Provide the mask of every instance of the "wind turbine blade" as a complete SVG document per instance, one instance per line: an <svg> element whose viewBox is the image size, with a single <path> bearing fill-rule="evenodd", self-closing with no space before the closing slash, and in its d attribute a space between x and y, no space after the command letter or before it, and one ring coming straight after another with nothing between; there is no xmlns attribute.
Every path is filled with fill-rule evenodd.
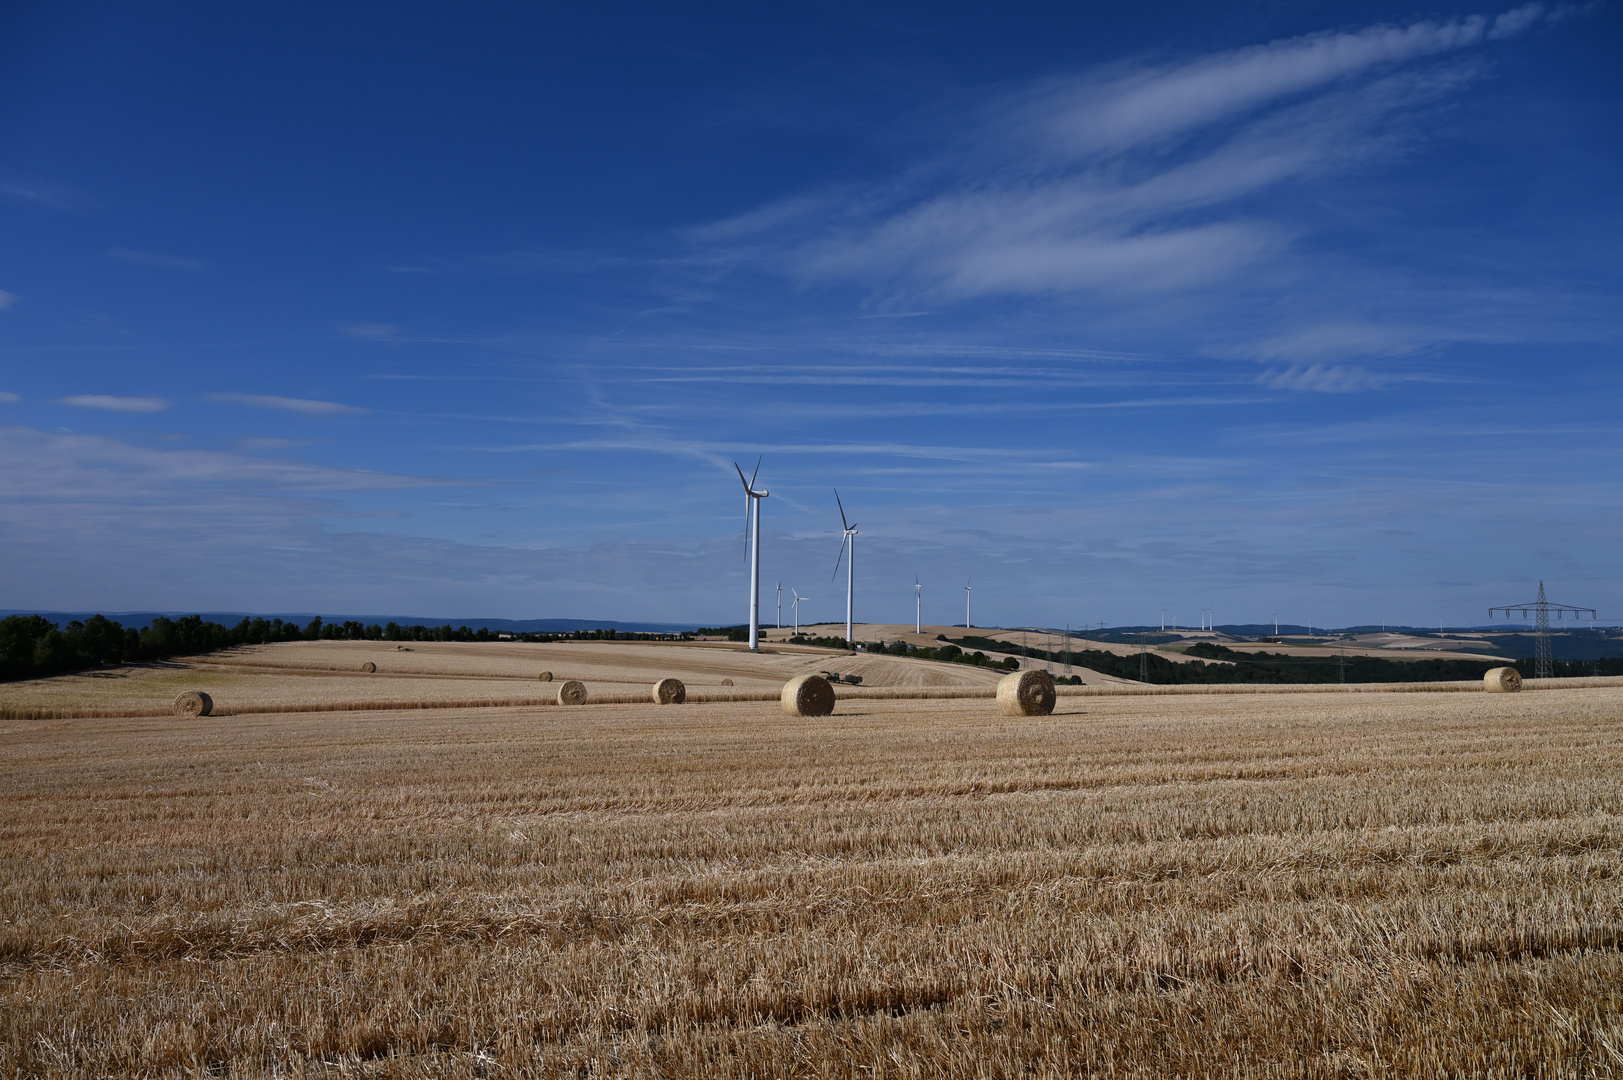
<svg viewBox="0 0 1623 1080"><path fill-rule="evenodd" d="M758 474L762 459L759 455L758 457L758 461L747 486L751 490L753 490L753 485Z"/></svg>
<svg viewBox="0 0 1623 1080"><path fill-rule="evenodd" d="M843 504L840 500L838 494L837 489L833 489L836 495L837 505L839 508L842 519L842 527L848 531L850 526L847 522L846 516L843 510Z"/></svg>
<svg viewBox="0 0 1623 1080"><path fill-rule="evenodd" d="M831 580L832 582L837 577L837 573L845 552L845 549L849 539L849 535L843 538L840 550Z"/></svg>
<svg viewBox="0 0 1623 1080"><path fill-rule="evenodd" d="M743 476L741 469L735 460L735 469L738 473L741 482L742 483L747 493L750 489L750 482L746 480Z"/></svg>

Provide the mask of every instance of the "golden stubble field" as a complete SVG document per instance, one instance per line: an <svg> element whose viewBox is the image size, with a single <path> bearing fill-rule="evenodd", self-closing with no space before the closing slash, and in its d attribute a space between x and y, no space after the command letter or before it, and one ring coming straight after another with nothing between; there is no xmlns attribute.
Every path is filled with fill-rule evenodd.
<svg viewBox="0 0 1623 1080"><path fill-rule="evenodd" d="M987 669L878 655L848 654L779 643L754 656L742 644L653 642L481 643L408 643L322 641L239 647L206 656L0 685L0 717L48 714L69 716L167 715L177 692L200 689L214 696L218 712L339 711L360 708L480 707L506 704L544 707L556 703L557 683L571 678L585 682L594 701L632 703L647 700L653 683L666 675L680 678L693 700L775 697L784 682L798 674L829 669L862 676L866 690L923 692L932 690L993 692L1000 674ZM549 682L537 681L543 671L554 676ZM378 670L362 672L368 662Z"/></svg>
<svg viewBox="0 0 1623 1080"><path fill-rule="evenodd" d="M1509 695L1397 693L1066 697L1053 717L1005 719L985 700L845 700L831 719L789 719L769 703L464 708L0 721L0 1075L9 1076L1364 1076L1605 1076L1623 1074L1623 689L1604 686Z"/></svg>

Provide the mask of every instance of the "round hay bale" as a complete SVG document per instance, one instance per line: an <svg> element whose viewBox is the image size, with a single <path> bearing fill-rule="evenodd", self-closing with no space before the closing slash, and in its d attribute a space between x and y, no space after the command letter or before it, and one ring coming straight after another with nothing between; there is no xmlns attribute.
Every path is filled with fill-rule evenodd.
<svg viewBox="0 0 1623 1080"><path fill-rule="evenodd" d="M791 679L784 686L781 693L782 709L790 716L825 716L832 713L836 700L832 685L827 680L816 674L806 674Z"/></svg>
<svg viewBox="0 0 1623 1080"><path fill-rule="evenodd" d="M652 693L654 703L661 705L682 704L685 700L685 686L682 681L673 677L668 677L658 680L654 685Z"/></svg>
<svg viewBox="0 0 1623 1080"><path fill-rule="evenodd" d="M557 699L559 705L580 705L586 703L588 696L587 688L584 683L578 680L566 680L559 685Z"/></svg>
<svg viewBox="0 0 1623 1080"><path fill-rule="evenodd" d="M1055 706L1056 698L1053 679L1046 671L1039 670L1014 671L1000 679L997 690L997 700L1001 711L1007 716L1029 716L1050 714Z"/></svg>
<svg viewBox="0 0 1623 1080"><path fill-rule="evenodd" d="M361 671L367 673L375 673L377 669L377 666L375 662L368 661L362 664L360 668Z"/></svg>
<svg viewBox="0 0 1623 1080"><path fill-rule="evenodd" d="M186 691L177 696L174 703L174 710L177 716L192 718L209 715L212 710L212 699L208 693L200 691Z"/></svg>
<svg viewBox="0 0 1623 1080"><path fill-rule="evenodd" d="M1484 680L1486 691L1492 693L1513 693L1518 692L1522 689L1523 681L1518 669L1508 666L1500 666L1492 669L1485 673Z"/></svg>
<svg viewBox="0 0 1623 1080"><path fill-rule="evenodd" d="M552 671L542 671L538 676L538 680L541 682L551 682L554 677Z"/></svg>
<svg viewBox="0 0 1623 1080"><path fill-rule="evenodd" d="M734 686L733 680L729 678L723 678L720 683L720 685L725 686Z"/></svg>

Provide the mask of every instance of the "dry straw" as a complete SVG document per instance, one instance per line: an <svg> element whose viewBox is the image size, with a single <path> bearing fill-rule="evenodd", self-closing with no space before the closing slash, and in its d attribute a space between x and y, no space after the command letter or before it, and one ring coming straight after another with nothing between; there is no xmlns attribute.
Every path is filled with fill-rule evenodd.
<svg viewBox="0 0 1623 1080"><path fill-rule="evenodd" d="M377 666L375 662L367 661L360 666L360 671L367 673L375 673L377 670Z"/></svg>
<svg viewBox="0 0 1623 1080"><path fill-rule="evenodd" d="M680 680L672 677L667 677L659 680L654 684L652 695L653 701L657 704L662 705L681 704L686 700L686 691L684 683Z"/></svg>
<svg viewBox="0 0 1623 1080"><path fill-rule="evenodd" d="M1513 693L1518 692L1522 689L1523 683L1522 677L1516 668L1508 666L1500 666L1492 669L1485 673L1484 680L1486 691L1492 693Z"/></svg>
<svg viewBox="0 0 1623 1080"><path fill-rule="evenodd" d="M183 692L175 699L173 708L176 715L183 717L192 718L209 715L214 707L211 697L205 692L192 690Z"/></svg>
<svg viewBox="0 0 1623 1080"><path fill-rule="evenodd" d="M830 683L819 675L807 674L792 679L784 685L780 697L783 710L791 716L824 716L832 713L835 703L835 693Z"/></svg>
<svg viewBox="0 0 1623 1080"><path fill-rule="evenodd" d="M1053 679L1047 672L1039 670L1015 671L1003 677L998 684L996 695L1000 710L1007 716L1029 716L1050 714L1054 709L1056 696Z"/></svg>
<svg viewBox="0 0 1623 1080"><path fill-rule="evenodd" d="M558 688L557 700L559 705L584 705L589 697L585 684L578 680L565 680Z"/></svg>
<svg viewBox="0 0 1623 1080"><path fill-rule="evenodd" d="M1056 688L1057 696L1068 698L1174 696L1255 696L1341 694L1427 694L1482 693L1483 680L1445 682L1362 684L1212 684L1065 686ZM304 701L234 700L230 715L339 712L372 712L550 707L562 703L554 696L544 697L392 698ZM152 718L175 715L178 707L172 703L148 699L123 703L59 705L0 702L0 721L25 721L100 718ZM856 687L841 690L840 699L882 700L987 698L994 696L993 687L872 688ZM1521 690L1531 692L1623 687L1623 677L1576 677L1523 681ZM766 702L780 697L779 692L754 690L700 690L689 692L685 703ZM647 689L633 694L598 694L591 697L592 705L646 704L649 700ZM418 677L390 672L389 679Z"/></svg>
<svg viewBox="0 0 1623 1080"><path fill-rule="evenodd" d="M542 671L538 676L538 681L543 682L551 682L553 679L553 673L550 671Z"/></svg>
<svg viewBox="0 0 1623 1080"><path fill-rule="evenodd" d="M984 1073L1244 1075L1260 1061L1305 1062L1296 1075L1353 1075L1378 1058L1393 1076L1546 1073L1584 1076L1618 1064L1619 936L1618 819L1603 808L1623 783L1623 688L1488 704L1472 696L1118 698L1068 724L1055 717L1000 718L987 700L876 710L837 685L841 723L778 724L762 706L647 712L649 679L626 685L641 704L570 710L513 709L466 727L430 715L221 724L55 725L5 732L0 957L0 1076L160 1076L209 1071L258 1075L452 1074L567 1075L596 1059L629 1076L778 1075L819 1059L833 1075L867 1059L932 1062L938 1076ZM86 775L109 797L84 800Z"/></svg>
<svg viewBox="0 0 1623 1080"><path fill-rule="evenodd" d="M720 683L720 685L725 686L734 686L733 680L729 678L723 678Z"/></svg>

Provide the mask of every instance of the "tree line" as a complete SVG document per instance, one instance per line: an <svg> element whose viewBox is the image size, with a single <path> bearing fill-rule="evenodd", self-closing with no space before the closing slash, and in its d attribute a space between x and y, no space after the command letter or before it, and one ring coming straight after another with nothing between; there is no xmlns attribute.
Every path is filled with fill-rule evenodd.
<svg viewBox="0 0 1623 1080"><path fill-rule="evenodd" d="M843 638L815 636L800 634L787 639L792 644L855 651L859 644L868 653L910 657L941 662L959 663L1011 671L1018 663L1012 658L997 660L987 656L984 651L969 651L950 641L943 635L936 635L940 645L930 646L913 645L900 638L888 643L882 640L862 643L848 642Z"/></svg>
<svg viewBox="0 0 1623 1080"><path fill-rule="evenodd" d="M681 634L640 633L601 628L560 633L529 632L493 633L487 628L363 623L359 621L326 622L318 616L303 626L282 619L246 618L230 627L192 615L177 619L157 616L145 628L128 628L99 614L61 627L39 615L10 616L0 621L0 681L11 681L214 651L229 647L290 641L349 640L440 642L480 642L508 640L542 643L617 640L691 640L697 635L739 632L736 626ZM1419 682L1478 679L1502 661L1434 658L1406 660L1361 656L1310 657L1240 651L1203 641L1184 650L1192 661L1179 663L1153 652L1123 656L1092 649L1070 652L1072 665L1137 681L1142 663L1150 684L1247 683ZM1066 654L969 634L954 641L938 634L938 646L915 646L901 640L862 643L865 651L1008 670L1018 666L1014 656L1062 661ZM1553 662L1555 677L1623 675L1623 657ZM842 638L799 635L790 643L845 650L855 647ZM1524 677L1532 677L1533 659L1513 663ZM1014 655L994 661L984 650Z"/></svg>
<svg viewBox="0 0 1623 1080"><path fill-rule="evenodd" d="M1389 683L1475 680L1492 668L1505 665L1503 660L1469 660L1449 658L1418 658L1413 660L1349 655L1304 656L1236 650L1202 641L1183 650L1192 660L1180 663L1155 652L1122 656L1101 650L1076 650L1069 653L1071 665L1138 682L1141 670L1150 684L1361 683ZM1067 654L976 635L952 639L937 634L938 645L920 647L903 641L863 643L866 651L1009 670L1018 666L1017 656L1063 664ZM1554 661L1553 676L1623 675L1623 657L1589 661ZM802 636L790 639L791 643L845 649L854 647L843 639ZM1524 659L1512 663L1524 677L1532 678L1533 659ZM1002 660L991 659L983 650L1011 654ZM1077 683L1079 676L1056 680Z"/></svg>
<svg viewBox="0 0 1623 1080"><path fill-rule="evenodd" d="M99 614L83 621L73 620L61 627L40 615L18 615L0 620L0 681L11 681L209 652L229 647L291 641L344 640L463 642L510 640L545 643L564 641L670 639L673 635L631 633L609 629L580 630L566 633L494 633L483 627L436 625L364 624L360 621L326 622L318 616L303 626L277 618L246 618L230 627L193 615L175 619L159 615L143 628L128 628Z"/></svg>
<svg viewBox="0 0 1623 1080"><path fill-rule="evenodd" d="M1135 681L1140 678L1141 662L1149 684L1293 683L1388 683L1473 680L1482 678L1488 670L1506 664L1501 660L1469 660L1449 658L1396 659L1353 655L1306 656L1236 650L1208 642L1199 642L1182 651L1193 660L1180 663L1153 652L1125 656L1092 649L1070 652L1072 665ZM1623 657L1590 661L1555 661L1553 676L1623 675ZM1021 646L979 637L965 637L959 643L989 647L1037 659L1063 660L1065 653ZM1532 677L1534 661L1529 658L1512 663L1524 677Z"/></svg>

